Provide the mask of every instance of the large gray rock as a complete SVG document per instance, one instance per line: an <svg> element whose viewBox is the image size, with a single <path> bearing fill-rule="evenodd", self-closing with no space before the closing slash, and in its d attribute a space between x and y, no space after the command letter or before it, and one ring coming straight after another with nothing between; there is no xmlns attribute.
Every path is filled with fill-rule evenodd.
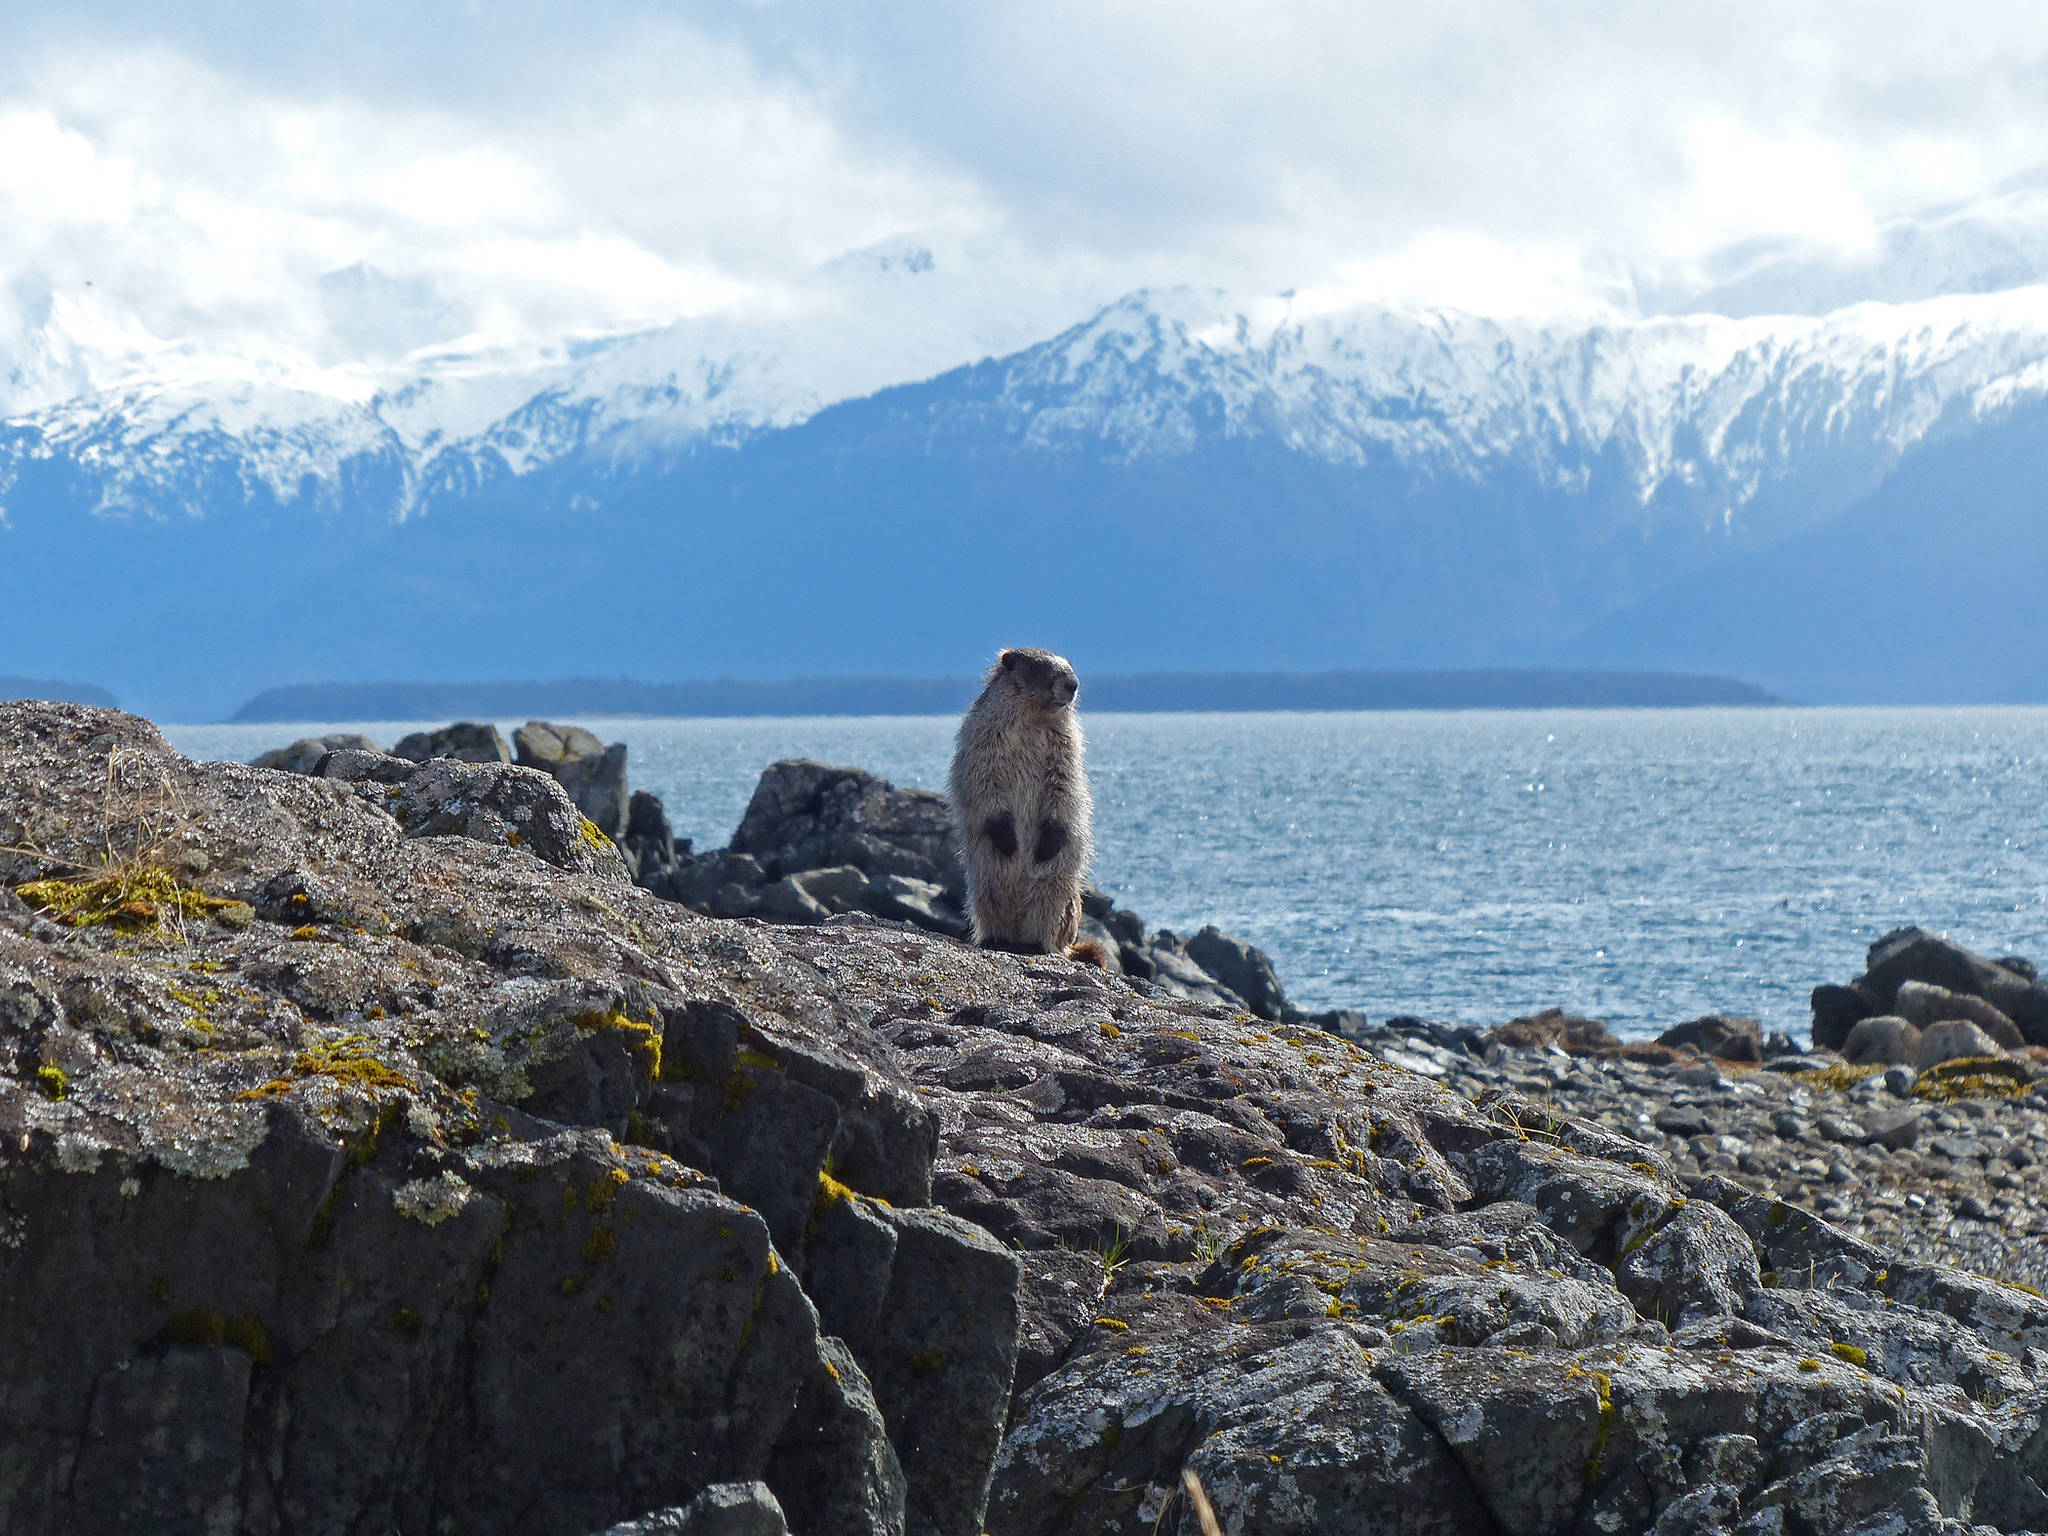
<svg viewBox="0 0 2048 1536"><path fill-rule="evenodd" d="M558 783L535 770L437 757L416 766L397 756L343 751L323 759L321 777L355 786L364 800L399 820L409 838L454 836L525 851L561 869L622 879L629 875L617 846L579 812Z"/></svg>
<svg viewBox="0 0 2048 1536"><path fill-rule="evenodd" d="M1887 1015L1862 1019L1855 1024L1840 1047L1843 1059L1851 1065L1912 1065L1917 1062L1921 1046L1921 1029L1901 1017Z"/></svg>
<svg viewBox="0 0 2048 1536"><path fill-rule="evenodd" d="M1947 939L1913 926L1886 934L1873 943L1868 953L1866 974L1855 985L1875 1002L1874 1012L1896 1012L1897 991L1903 983L1917 981L1986 1000L2014 1023L2029 1043L2048 1044L2048 989L2023 974L2007 969Z"/></svg>
<svg viewBox="0 0 2048 1536"><path fill-rule="evenodd" d="M1898 986L1894 1002L1895 1014L1923 1030L1944 1021L1963 1020L1975 1024L2001 1048L2015 1048L2025 1043L2021 1032L2005 1014L1983 998L1918 981L1905 981Z"/></svg>
<svg viewBox="0 0 2048 1536"><path fill-rule="evenodd" d="M713 1485L683 1507L670 1509L614 1525L601 1536L789 1536L784 1511L767 1484L757 1481Z"/></svg>
<svg viewBox="0 0 2048 1536"><path fill-rule="evenodd" d="M628 835L631 794L628 781L626 743L615 743L607 747L595 735L584 728L530 720L514 732L517 765L545 772L561 783L581 813L616 843L625 844ZM652 809L661 810L657 800Z"/></svg>
<svg viewBox="0 0 2048 1536"><path fill-rule="evenodd" d="M463 721L429 732L418 732L404 738L392 748L392 755L418 762L446 758L475 763L510 763L511 755L501 734L493 723Z"/></svg>
<svg viewBox="0 0 2048 1536"><path fill-rule="evenodd" d="M598 736L582 727L530 720L514 731L513 742L516 765L551 771L553 766L570 759L601 755L606 746Z"/></svg>
<svg viewBox="0 0 2048 1536"><path fill-rule="evenodd" d="M356 733L338 733L325 736L302 738L280 748L264 753L251 762L254 767L305 774L313 773L321 760L330 752L342 750L377 751L370 738Z"/></svg>
<svg viewBox="0 0 2048 1536"><path fill-rule="evenodd" d="M1248 1011L1264 1019L1279 1020L1287 1008L1281 983L1267 954L1253 946L1230 936L1211 926L1205 926L1186 942L1186 955L1226 990L1241 999Z"/></svg>
<svg viewBox="0 0 2048 1536"><path fill-rule="evenodd" d="M1138 964L1132 965L1129 953L1120 957L1123 970L1148 981L1159 994L1194 1002L1221 1005L1237 1010L1246 1010L1245 1000L1205 969L1190 955L1186 942L1171 930L1159 929L1149 938Z"/></svg>
<svg viewBox="0 0 2048 1536"><path fill-rule="evenodd" d="M1751 1017L1708 1015L1668 1029L1658 1037L1658 1044L1675 1047L1689 1047L1703 1054L1725 1060L1759 1062L1764 1056L1762 1035L1759 1021Z"/></svg>
<svg viewBox="0 0 2048 1536"><path fill-rule="evenodd" d="M861 770L790 759L772 764L763 774L728 848L756 858L767 878L849 864L871 879L891 874L905 875L958 892L962 883L952 843L949 806L942 795L893 786Z"/></svg>
<svg viewBox="0 0 2048 1536"><path fill-rule="evenodd" d="M109 753L130 753L187 811L166 842L116 852L196 872L255 921L187 924L140 953L129 934L35 923L29 902L0 891L0 999L0 1065L0 1204L8 1212L0 1275L0 1529L40 1536L98 1530L304 1529L590 1531L661 1509L684 1530L763 1529L770 1501L702 1499L711 1485L779 1478L810 1533L900 1531L911 1488L955 1530L971 1525L1006 1411L1016 1305L1015 1258L951 1217L914 1208L929 1198L936 1129L884 1046L771 947L747 950L573 852L589 846L559 784L529 769L347 752L330 757L328 781L179 759L144 722L102 712L37 707L0 714L0 834L53 855L0 859L8 885L51 875L120 831L106 792ZM902 1376L900 1421L927 1461L909 1484L856 1357L822 1337L797 1277L808 1212L829 1166L920 1235L892 1264L874 1357ZM752 969L811 1022L736 1008L719 978ZM948 1332L942 1359L911 1346L918 1315ZM862 965L893 989L901 960L880 951ZM537 823L572 841L551 864Z"/></svg>
<svg viewBox="0 0 2048 1536"><path fill-rule="evenodd" d="M1932 1025L1922 1032L1919 1048L1913 1064L1922 1072L1949 1060L1999 1057L2005 1054L1998 1042L1975 1023L1964 1020L1949 1020Z"/></svg>

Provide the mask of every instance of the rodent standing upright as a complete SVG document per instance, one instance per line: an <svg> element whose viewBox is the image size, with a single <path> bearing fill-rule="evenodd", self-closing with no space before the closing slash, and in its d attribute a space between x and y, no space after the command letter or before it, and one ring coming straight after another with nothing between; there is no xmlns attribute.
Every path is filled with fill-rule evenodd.
<svg viewBox="0 0 2048 1536"><path fill-rule="evenodd" d="M1049 651L1034 649L1004 649L960 726L949 776L949 790L976 942L985 947L1024 953L1068 953L1078 936L1084 878L1091 855L1091 799L1083 768L1084 738L1074 707L1079 685L1070 663Z"/></svg>

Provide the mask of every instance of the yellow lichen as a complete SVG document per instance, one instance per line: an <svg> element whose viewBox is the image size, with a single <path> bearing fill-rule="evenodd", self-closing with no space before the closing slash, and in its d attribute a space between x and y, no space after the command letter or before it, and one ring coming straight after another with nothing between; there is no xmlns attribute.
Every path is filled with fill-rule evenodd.
<svg viewBox="0 0 2048 1536"><path fill-rule="evenodd" d="M1809 1087L1837 1092L1845 1092L1885 1069L1881 1065L1853 1066L1843 1063L1836 1063L1826 1068L1790 1074L1794 1081Z"/></svg>
<svg viewBox="0 0 2048 1536"><path fill-rule="evenodd" d="M231 926L244 926L255 915L246 903L207 895L182 884L171 871L151 862L134 860L107 866L95 873L74 878L47 878L26 882L15 889L25 902L54 920L79 928L105 925L127 932L162 932L167 921L185 917L200 918L213 917Z"/></svg>
<svg viewBox="0 0 2048 1536"><path fill-rule="evenodd" d="M608 1170L592 1183L585 1198L589 1209L596 1214L610 1211L618 1193L629 1182L630 1176L624 1169L616 1167Z"/></svg>
<svg viewBox="0 0 2048 1536"><path fill-rule="evenodd" d="M363 1035L350 1035L337 1040L317 1043L295 1057L290 1070L301 1077L323 1076L348 1085L370 1090L408 1088L415 1086L409 1077L370 1054L367 1047L372 1043Z"/></svg>
<svg viewBox="0 0 2048 1536"><path fill-rule="evenodd" d="M1913 1087L1913 1097L1934 1102L1948 1102L1970 1098L2013 1098L2026 1093L2032 1084L2027 1064L2003 1057L1954 1058L1931 1066L1919 1075Z"/></svg>
<svg viewBox="0 0 2048 1536"><path fill-rule="evenodd" d="M68 1078L62 1069L54 1065L45 1065L37 1069L37 1086L48 1097L53 1100L62 1100L67 1096Z"/></svg>

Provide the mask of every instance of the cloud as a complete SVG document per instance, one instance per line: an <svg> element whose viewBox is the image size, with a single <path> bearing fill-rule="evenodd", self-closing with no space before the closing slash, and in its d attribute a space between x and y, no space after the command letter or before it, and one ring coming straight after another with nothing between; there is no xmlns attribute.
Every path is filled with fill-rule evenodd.
<svg viewBox="0 0 2048 1536"><path fill-rule="evenodd" d="M1166 0L726 0L678 5L231 0L199 8L105 0L22 17L0 69L0 360L64 294L147 335L192 346L297 348L312 366L374 358L459 320L493 346L723 310L785 306L819 264L906 231L975 270L990 308L1027 291L1048 311L1150 282L1311 289L1497 309L1565 307L1614 297L1622 267L1678 274L1732 242L1778 236L1856 250L1886 213L1966 195L2035 164L2048 137L2048 10L1985 0L1964 26L1924 5L1881 0L1859 7L1735 0L1711 8L1580 3ZM321 277L362 267L389 280L337 308ZM362 309L387 292L405 313L381 329Z"/></svg>

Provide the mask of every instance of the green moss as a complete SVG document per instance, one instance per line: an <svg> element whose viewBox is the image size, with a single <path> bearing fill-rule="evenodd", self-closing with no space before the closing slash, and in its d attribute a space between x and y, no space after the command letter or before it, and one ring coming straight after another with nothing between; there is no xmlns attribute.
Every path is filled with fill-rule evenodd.
<svg viewBox="0 0 2048 1536"><path fill-rule="evenodd" d="M582 1246L582 1256L587 1263L596 1264L609 1262L616 1255L617 1243L614 1235L608 1228L598 1227L593 1229Z"/></svg>
<svg viewBox="0 0 2048 1536"><path fill-rule="evenodd" d="M54 1065L45 1065L36 1070L37 1087L48 1097L53 1100L63 1100L66 1096L68 1085L68 1078L61 1068Z"/></svg>
<svg viewBox="0 0 2048 1536"><path fill-rule="evenodd" d="M1855 1345L1839 1341L1831 1341L1830 1350L1836 1357L1860 1368L1867 1368L1868 1358L1866 1351Z"/></svg>
<svg viewBox="0 0 2048 1536"><path fill-rule="evenodd" d="M928 1374L942 1367L944 1357L939 1349L928 1349L911 1354L908 1362L914 1373L921 1374Z"/></svg>
<svg viewBox="0 0 2048 1536"><path fill-rule="evenodd" d="M423 1332L423 1322L417 1313L409 1308L401 1306L393 1310L387 1320L387 1326L394 1332L407 1337L417 1337Z"/></svg>

